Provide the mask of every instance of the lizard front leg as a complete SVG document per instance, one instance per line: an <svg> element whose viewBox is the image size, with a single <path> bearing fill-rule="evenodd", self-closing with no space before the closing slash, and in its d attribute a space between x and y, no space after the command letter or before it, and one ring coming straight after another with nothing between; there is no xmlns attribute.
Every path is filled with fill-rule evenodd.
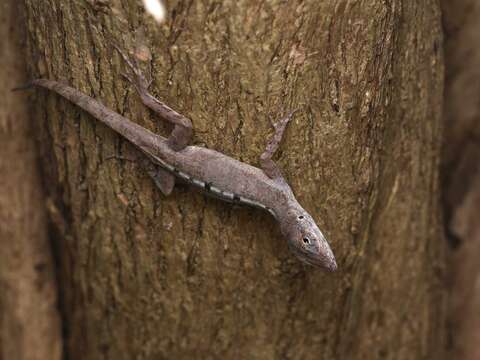
<svg viewBox="0 0 480 360"><path fill-rule="evenodd" d="M267 144L266 148L260 157L260 164L262 169L267 176L273 179L283 180L284 178L280 169L276 163L271 159L277 150L282 139L285 130L287 125L292 118L297 110L291 111L288 115L281 119L277 122L272 124L275 130L274 134Z"/></svg>
<svg viewBox="0 0 480 360"><path fill-rule="evenodd" d="M135 59L130 59L118 46L114 45L114 46L130 69L131 69L134 75L134 79L127 75L124 75L135 87L141 99L142 103L160 116L174 125L174 128L167 140L168 145L174 150L177 151L181 150L187 146L190 142L193 132L191 120L172 109L162 102L154 97L148 90L148 89L152 81L147 79L140 69Z"/></svg>

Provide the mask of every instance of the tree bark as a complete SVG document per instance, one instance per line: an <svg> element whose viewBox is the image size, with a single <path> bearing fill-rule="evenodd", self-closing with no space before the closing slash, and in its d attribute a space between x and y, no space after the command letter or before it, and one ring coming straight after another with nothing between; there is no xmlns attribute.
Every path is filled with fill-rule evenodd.
<svg viewBox="0 0 480 360"><path fill-rule="evenodd" d="M480 289L478 285L480 281L480 225L478 221L480 210L480 52L478 45L480 38L480 3L473 0L462 0L454 3L442 0L443 20L446 35L445 48L446 75L444 117L445 127L444 144L442 154L442 176L446 224L453 249L451 285L451 334L452 340L451 357L458 360L480 359L480 351L478 346L480 339Z"/></svg>
<svg viewBox="0 0 480 360"><path fill-rule="evenodd" d="M339 260L340 272L330 275L303 265L292 256L271 217L252 209L237 209L179 185L169 198L162 197L138 163L117 159L141 156L130 144L61 98L38 90L36 118L44 151L43 162L57 235L68 352L71 359L130 358L369 359L438 359L444 348L445 297L443 290L444 241L439 220L438 177L443 67L439 9L436 1L411 2L370 0L364 1L169 1L167 23L157 26L136 1L104 1L26 0L32 76L65 81L142 125L165 135L169 129L142 107L134 90L123 81L121 60L112 47L110 37L130 51L144 41L152 51L152 60L142 64L154 74L153 91L169 105L193 119L196 142L255 165L271 130L269 117L277 118L283 110L303 107L287 131L279 161L296 195L326 233Z"/></svg>
<svg viewBox="0 0 480 360"><path fill-rule="evenodd" d="M26 74L24 44L24 32L21 7L15 1L7 0L0 3L0 87L0 360L59 360L61 356L61 336L60 321L57 305L57 292L54 274L54 267L50 244L47 235L47 225L41 179L37 165L37 160L31 123L29 118L27 97L9 90L26 82Z"/></svg>

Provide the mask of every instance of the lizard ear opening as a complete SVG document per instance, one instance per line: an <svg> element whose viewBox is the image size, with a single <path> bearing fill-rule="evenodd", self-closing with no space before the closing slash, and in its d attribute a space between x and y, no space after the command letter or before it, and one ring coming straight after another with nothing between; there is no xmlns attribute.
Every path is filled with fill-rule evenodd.
<svg viewBox="0 0 480 360"><path fill-rule="evenodd" d="M306 244L310 244L310 240L308 238L304 237L303 240L304 243Z"/></svg>

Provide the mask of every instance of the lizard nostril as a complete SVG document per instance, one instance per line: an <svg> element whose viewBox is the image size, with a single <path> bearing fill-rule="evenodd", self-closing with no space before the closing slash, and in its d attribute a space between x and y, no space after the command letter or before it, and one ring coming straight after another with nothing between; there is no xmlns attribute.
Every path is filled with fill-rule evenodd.
<svg viewBox="0 0 480 360"><path fill-rule="evenodd" d="M303 219L304 217L305 216L301 215L297 218L299 219Z"/></svg>
<svg viewBox="0 0 480 360"><path fill-rule="evenodd" d="M310 240L307 238L303 238L303 242L306 244L310 244Z"/></svg>

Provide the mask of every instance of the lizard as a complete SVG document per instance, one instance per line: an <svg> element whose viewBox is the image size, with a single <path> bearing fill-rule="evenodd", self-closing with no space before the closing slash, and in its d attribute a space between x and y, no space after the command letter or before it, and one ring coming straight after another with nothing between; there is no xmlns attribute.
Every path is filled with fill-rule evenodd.
<svg viewBox="0 0 480 360"><path fill-rule="evenodd" d="M291 112L273 124L274 134L267 143L266 149L260 156L260 168L242 162L212 149L200 146L189 145L193 132L192 121L171 108L153 96L149 91L152 79L147 80L136 60L125 54L118 46L114 45L133 75L122 74L135 88L143 104L165 120L171 123L175 127L167 138L156 134L108 108L99 101L65 84L52 80L40 78L32 81L26 87L36 86L50 90L65 98L109 127L140 149L149 159L153 165L146 170L160 190L167 197L172 191L176 181L180 180L201 189L207 194L228 202L258 208L269 212L277 221L291 251L304 263L333 272L337 269L337 263L329 244L312 217L299 203L277 164L272 159L279 146L286 127L296 111Z"/></svg>

